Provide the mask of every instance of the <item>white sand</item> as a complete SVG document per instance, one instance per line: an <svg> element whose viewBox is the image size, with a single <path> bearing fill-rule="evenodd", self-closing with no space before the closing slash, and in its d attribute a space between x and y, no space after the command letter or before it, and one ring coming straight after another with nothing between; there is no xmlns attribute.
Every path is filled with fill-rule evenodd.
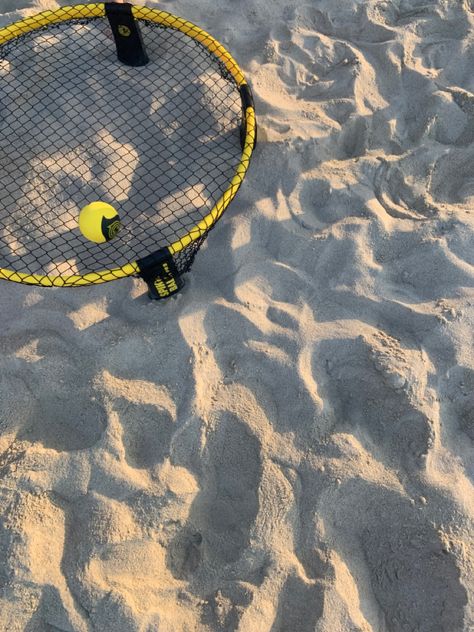
<svg viewBox="0 0 474 632"><path fill-rule="evenodd" d="M159 5L208 29L234 53L253 84L259 116L260 142L249 175L239 195L198 256L181 296L158 305L148 301L143 283L131 279L93 288L58 291L1 284L0 463L0 627L2 631L203 632L468 632L474 631L474 363L472 349L474 265L474 15L470 1L342 0L227 2L172 0ZM55 1L2 0L0 24L6 24Z"/></svg>

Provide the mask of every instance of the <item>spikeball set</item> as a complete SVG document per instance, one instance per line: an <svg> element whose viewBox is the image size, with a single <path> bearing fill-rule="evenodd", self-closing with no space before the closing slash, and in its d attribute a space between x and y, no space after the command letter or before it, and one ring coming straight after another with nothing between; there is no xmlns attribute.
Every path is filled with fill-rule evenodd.
<svg viewBox="0 0 474 632"><path fill-rule="evenodd" d="M140 276L147 282L150 298L165 298L179 291L183 284L182 275L190 269L195 256L206 237L235 196L245 176L256 141L256 120L251 90L233 57L211 36L188 21L159 10L127 4L105 3L66 7L41 13L0 29L0 278L27 284L70 287L102 283L129 276Z"/></svg>

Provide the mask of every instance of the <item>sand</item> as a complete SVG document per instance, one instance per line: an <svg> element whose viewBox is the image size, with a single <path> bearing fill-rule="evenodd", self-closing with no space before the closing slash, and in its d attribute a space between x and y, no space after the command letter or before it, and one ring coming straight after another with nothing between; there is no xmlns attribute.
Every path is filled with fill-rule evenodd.
<svg viewBox="0 0 474 632"><path fill-rule="evenodd" d="M468 1L291 0L224 2L171 0L159 6L194 21L222 41L237 58L253 85L260 125L260 142L242 190L198 255L183 293L160 304L148 301L143 283L135 278L86 289L52 290L2 283L0 287L0 630L33 632L472 632L474 628L474 363L472 351L474 287L474 153L473 5ZM0 25L58 4L52 0L2 0Z"/></svg>

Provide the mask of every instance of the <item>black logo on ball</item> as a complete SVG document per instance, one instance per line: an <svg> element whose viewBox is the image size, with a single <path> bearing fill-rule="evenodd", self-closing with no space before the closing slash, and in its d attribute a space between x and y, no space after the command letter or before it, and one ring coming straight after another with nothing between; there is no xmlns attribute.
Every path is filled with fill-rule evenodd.
<svg viewBox="0 0 474 632"><path fill-rule="evenodd" d="M120 219L118 215L117 215L110 219L104 218L102 219L101 230L104 237L106 241L110 241L112 239L118 234L121 229L121 224Z"/></svg>

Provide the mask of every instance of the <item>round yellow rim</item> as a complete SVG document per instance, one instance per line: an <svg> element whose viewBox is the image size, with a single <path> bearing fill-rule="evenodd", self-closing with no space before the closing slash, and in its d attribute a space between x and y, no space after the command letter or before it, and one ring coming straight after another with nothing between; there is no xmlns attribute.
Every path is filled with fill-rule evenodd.
<svg viewBox="0 0 474 632"><path fill-rule="evenodd" d="M256 126L254 107L248 106L245 113L246 133L242 155L234 176L226 190L207 215L183 237L168 246L171 256L178 253L204 235L222 215L235 196L243 181L249 165L255 142ZM226 49L209 34L190 22L167 12L135 5L132 9L134 17L157 23L180 31L201 43L224 64L240 88L246 84L245 78L237 63ZM56 10L42 12L0 29L0 45L27 33L50 25L74 19L106 16L104 3L60 7ZM56 276L22 273L11 270L0 268L0 278L26 284L48 286L76 286L102 283L138 274L139 268L135 261L118 268L94 272L83 275Z"/></svg>

